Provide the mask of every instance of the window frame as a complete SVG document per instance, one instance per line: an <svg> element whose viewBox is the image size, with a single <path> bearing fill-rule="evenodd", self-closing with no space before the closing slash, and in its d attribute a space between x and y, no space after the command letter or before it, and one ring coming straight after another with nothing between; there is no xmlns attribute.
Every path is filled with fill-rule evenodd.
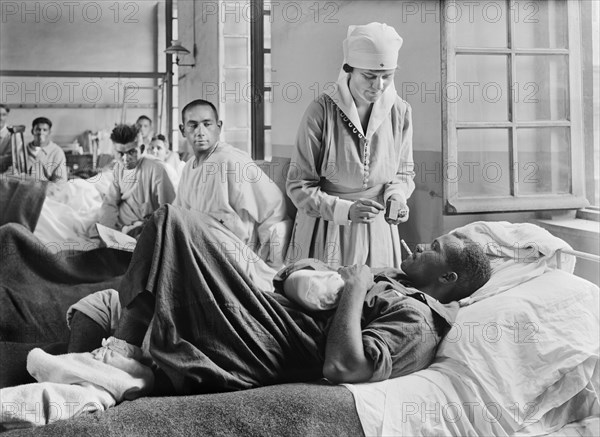
<svg viewBox="0 0 600 437"><path fill-rule="evenodd" d="M252 5L251 10L250 35L251 55L251 63L250 67L251 75L252 92L251 97L251 119L250 123L251 137L251 154L253 158L261 160L265 158L265 109L264 105L265 97L265 86L264 63L265 56L264 43L264 0L251 0Z"/></svg>
<svg viewBox="0 0 600 437"><path fill-rule="evenodd" d="M567 1L567 35L568 47L564 49L516 49L512 47L513 35L513 6L516 0L506 0L507 48L456 47L456 25L445 18L446 12L451 5L456 4L456 0L444 0L442 6L441 33L441 46L442 64L441 79L445 90L449 84L458 83L456 71L456 54L478 54L487 55L496 54L508 57L508 83L509 95L513 96L512 89L516 70L515 59L517 54L566 54L569 60L569 115L567 120L522 122L515 121L513 108L516 103L509 97L509 120L505 122L459 122L457 114L458 102L451 102L446 98L442 98L442 121L443 185L444 213L448 215L473 213L548 210L581 208L589 205L585 192L585 151L583 129L583 99L581 69L581 29L578 2ZM458 179L449 177L448 172L451 164L458 165L458 128L499 127L509 129L509 140L508 144L510 168L509 167L510 195L505 197L459 197ZM571 192L567 194L540 194L519 196L514 171L518 153L516 139L518 127L565 127L570 127L570 158Z"/></svg>

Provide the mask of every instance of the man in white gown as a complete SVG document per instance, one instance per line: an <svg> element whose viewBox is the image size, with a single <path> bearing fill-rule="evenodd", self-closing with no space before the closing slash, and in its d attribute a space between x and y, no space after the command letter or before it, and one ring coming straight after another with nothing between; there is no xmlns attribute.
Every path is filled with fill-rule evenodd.
<svg viewBox="0 0 600 437"><path fill-rule="evenodd" d="M194 152L195 157L187 162L182 172L174 205L180 207L205 213L217 220L232 232L245 244L254 250L266 264L275 269L281 268L289 239L291 220L287 217L285 197L283 193L277 186L259 167L248 154L220 140L220 136L222 125L215 107L210 102L203 100L194 100L185 106L182 112L181 132Z"/></svg>

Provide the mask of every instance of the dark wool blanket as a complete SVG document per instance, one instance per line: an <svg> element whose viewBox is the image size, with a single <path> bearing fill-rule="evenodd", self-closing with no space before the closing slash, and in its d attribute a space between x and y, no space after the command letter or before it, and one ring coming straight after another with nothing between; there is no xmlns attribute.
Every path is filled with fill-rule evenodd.
<svg viewBox="0 0 600 437"><path fill-rule="evenodd" d="M147 291L155 295L155 312L150 327L150 351L155 362L168 376L178 394L193 394L244 389L290 381L298 382L318 379L321 375L325 338L323 321L317 321L294 306L282 296L257 290L232 257L223 250L223 241L216 239L210 229L215 226L214 219L196 212L165 205L159 209L145 226L139 239L129 268L119 288L122 306L126 306L140 293Z"/></svg>
<svg viewBox="0 0 600 437"><path fill-rule="evenodd" d="M9 223L17 223L22 225L33 232L37 224L46 195L47 182L37 181L33 179L9 176L5 174L0 174L0 226Z"/></svg>
<svg viewBox="0 0 600 437"><path fill-rule="evenodd" d="M6 224L0 227L0 341L27 343L67 342L69 334L65 317L68 307L83 297L96 291L108 288L117 288L131 258L131 253L104 248L85 252L73 251L65 251L57 252L58 245L43 244L24 226L17 224Z"/></svg>

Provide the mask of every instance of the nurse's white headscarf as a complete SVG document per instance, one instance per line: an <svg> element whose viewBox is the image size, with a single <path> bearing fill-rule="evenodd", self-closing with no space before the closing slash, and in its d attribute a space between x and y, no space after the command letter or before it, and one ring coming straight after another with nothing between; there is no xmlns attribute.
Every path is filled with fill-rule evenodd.
<svg viewBox="0 0 600 437"><path fill-rule="evenodd" d="M394 28L383 23L374 22L366 25L349 25L347 36L343 43L344 60L342 64L347 64L352 67L371 70L387 70L397 68L398 52L403 43L403 39L397 33ZM336 90L330 94L336 104L346 115L361 134L370 139L383 120L389 113L398 96L393 82L374 104L366 132L363 132L357 110L348 85L349 73L344 72L342 67L337 82Z"/></svg>
<svg viewBox="0 0 600 437"><path fill-rule="evenodd" d="M385 70L397 68L398 52L403 43L403 39L398 35L394 28L383 23L372 22L366 25L357 26L353 25L349 26L347 36L343 43L344 58L344 62L352 67L371 70Z"/></svg>

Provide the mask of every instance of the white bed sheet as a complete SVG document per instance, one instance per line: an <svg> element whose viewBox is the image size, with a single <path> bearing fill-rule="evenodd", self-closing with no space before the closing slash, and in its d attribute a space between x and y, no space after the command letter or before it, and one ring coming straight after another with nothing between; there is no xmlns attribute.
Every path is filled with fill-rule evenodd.
<svg viewBox="0 0 600 437"><path fill-rule="evenodd" d="M600 416L597 415L586 418L582 420L570 423L565 426L558 431L548 434L548 437L596 437L600 436Z"/></svg>
<svg viewBox="0 0 600 437"><path fill-rule="evenodd" d="M59 185L51 185L43 205L34 233L46 247L57 252L67 250L90 250L99 247L99 239L89 237L90 231L99 219L102 203L102 195L107 192L112 176L112 172L106 171L86 180L80 179L74 179Z"/></svg>

